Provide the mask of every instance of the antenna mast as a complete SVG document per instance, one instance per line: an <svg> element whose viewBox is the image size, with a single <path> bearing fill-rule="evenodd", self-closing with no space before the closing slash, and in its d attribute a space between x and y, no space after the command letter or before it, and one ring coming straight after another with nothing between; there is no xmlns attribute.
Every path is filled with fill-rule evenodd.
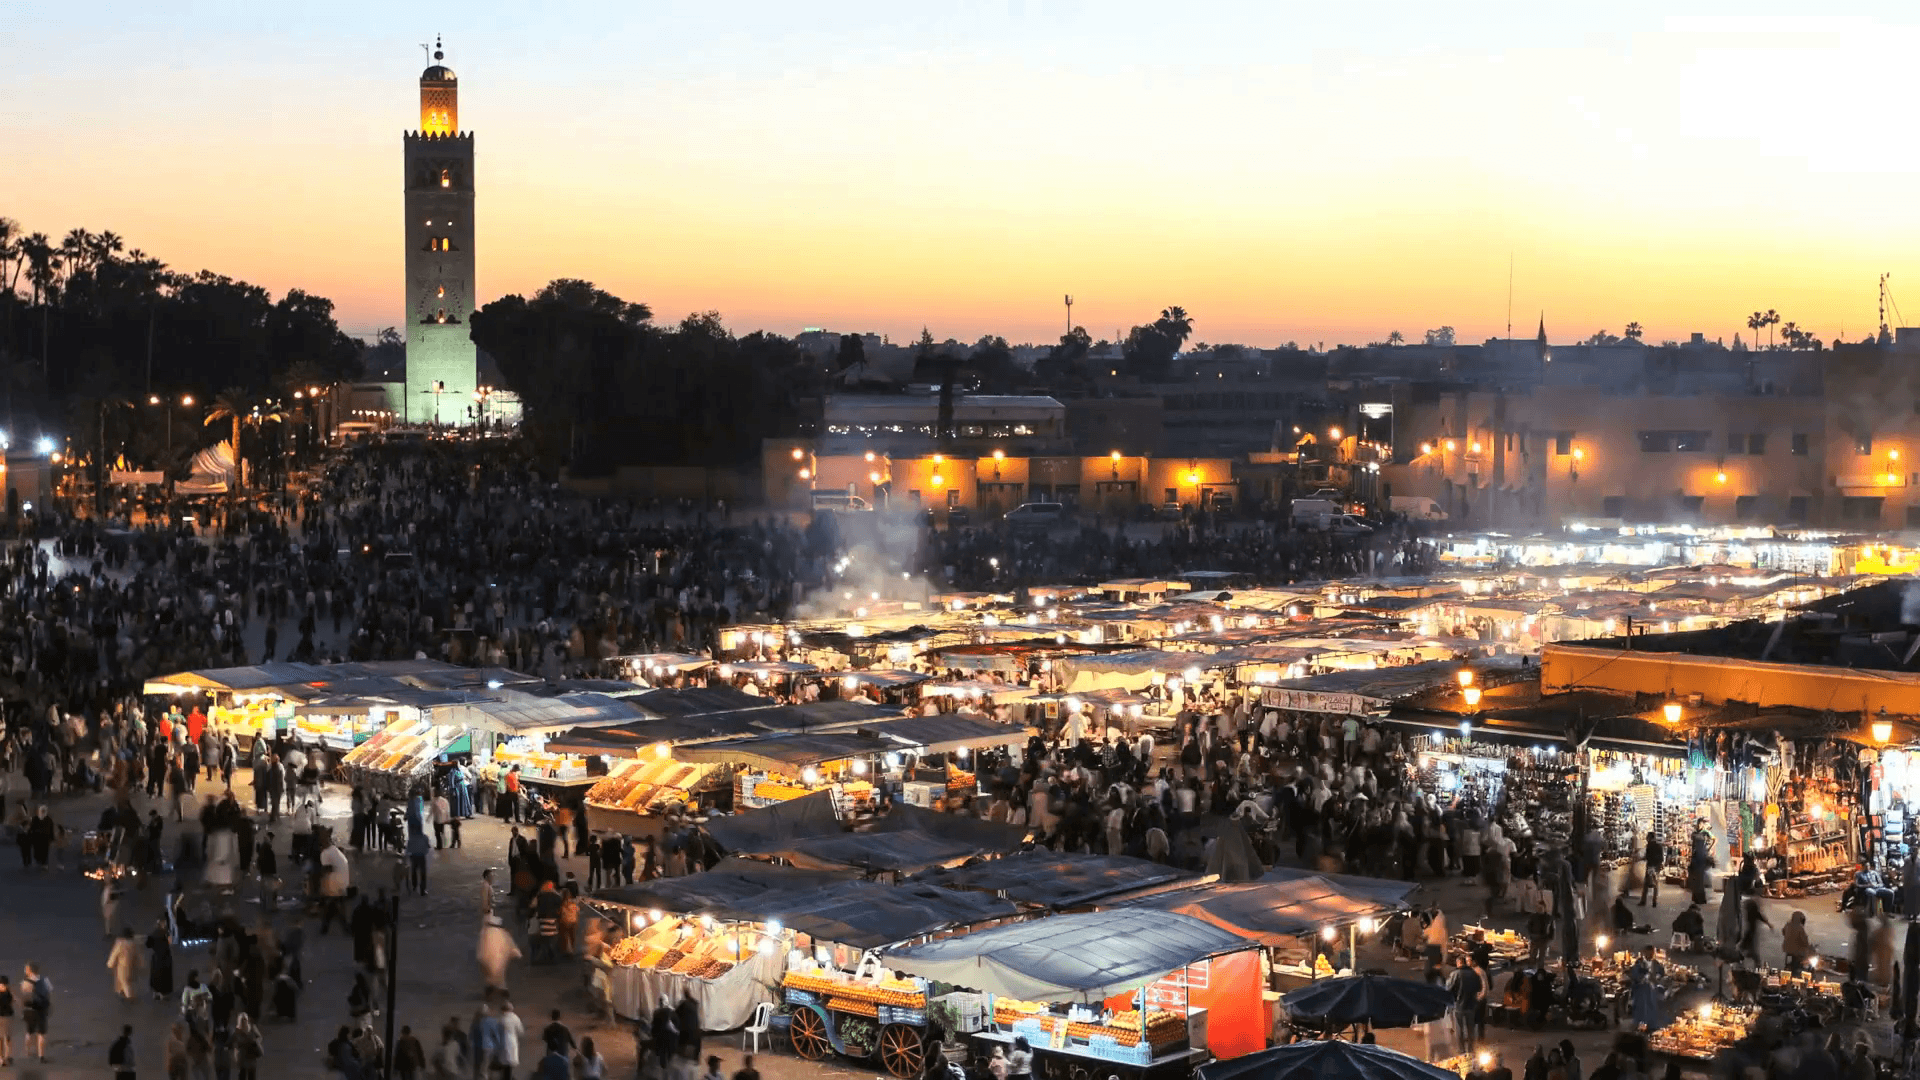
<svg viewBox="0 0 1920 1080"><path fill-rule="evenodd" d="M1066 294L1064 299L1066 310L1066 331L1068 335L1072 335L1073 325L1071 311L1074 301L1072 295Z"/></svg>

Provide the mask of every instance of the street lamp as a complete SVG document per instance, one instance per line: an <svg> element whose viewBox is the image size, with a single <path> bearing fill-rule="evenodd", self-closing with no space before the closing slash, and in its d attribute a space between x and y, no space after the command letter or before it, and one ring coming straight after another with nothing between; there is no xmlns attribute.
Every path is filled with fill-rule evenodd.
<svg viewBox="0 0 1920 1080"><path fill-rule="evenodd" d="M1569 477L1571 481L1577 481L1579 477L1579 464L1584 460L1584 449L1576 447L1572 450L1571 459L1569 463Z"/></svg>

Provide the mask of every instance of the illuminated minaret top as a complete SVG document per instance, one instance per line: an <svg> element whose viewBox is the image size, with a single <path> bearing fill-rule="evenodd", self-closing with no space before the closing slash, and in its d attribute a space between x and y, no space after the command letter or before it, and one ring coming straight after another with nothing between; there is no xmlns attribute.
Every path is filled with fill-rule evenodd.
<svg viewBox="0 0 1920 1080"><path fill-rule="evenodd" d="M435 63L424 70L420 79L420 134L427 136L449 136L459 132L458 113L458 81L454 71L439 62L445 58L437 35L432 57Z"/></svg>

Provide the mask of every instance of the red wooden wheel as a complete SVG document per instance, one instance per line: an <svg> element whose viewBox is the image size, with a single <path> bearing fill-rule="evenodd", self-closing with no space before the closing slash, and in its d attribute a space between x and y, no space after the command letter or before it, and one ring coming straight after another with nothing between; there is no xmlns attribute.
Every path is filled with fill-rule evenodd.
<svg viewBox="0 0 1920 1080"><path fill-rule="evenodd" d="M920 1075L925 1060L926 1050L922 1034L918 1029L898 1023L886 1025L881 1031L879 1038L879 1052L882 1065L895 1077L906 1078Z"/></svg>
<svg viewBox="0 0 1920 1080"><path fill-rule="evenodd" d="M807 1060L820 1060L832 1053L832 1046L826 1032L825 1024L819 1013L810 1008L800 1007L793 1012L789 1035L791 1044L798 1055Z"/></svg>

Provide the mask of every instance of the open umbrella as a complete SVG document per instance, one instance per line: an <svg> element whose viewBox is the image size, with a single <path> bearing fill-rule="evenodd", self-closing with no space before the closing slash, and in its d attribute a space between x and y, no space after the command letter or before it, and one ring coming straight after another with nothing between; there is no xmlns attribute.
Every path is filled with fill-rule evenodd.
<svg viewBox="0 0 1920 1080"><path fill-rule="evenodd" d="M1335 1041L1310 1041L1275 1047L1254 1054L1204 1065L1195 1073L1200 1080L1460 1080L1457 1074L1378 1045Z"/></svg>
<svg viewBox="0 0 1920 1080"><path fill-rule="evenodd" d="M1286 994L1280 1000L1290 1019L1319 1027L1338 1028L1365 1022L1375 1027L1401 1027L1440 1018L1453 1003L1453 995L1444 986L1389 976L1359 975L1319 980L1310 985Z"/></svg>

